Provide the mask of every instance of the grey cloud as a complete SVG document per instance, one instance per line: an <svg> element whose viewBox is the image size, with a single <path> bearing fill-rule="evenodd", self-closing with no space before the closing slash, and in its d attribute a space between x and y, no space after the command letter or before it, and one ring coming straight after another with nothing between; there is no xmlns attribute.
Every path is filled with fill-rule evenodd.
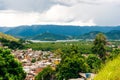
<svg viewBox="0 0 120 80"><path fill-rule="evenodd" d="M101 4L101 0L50 0L53 1L62 5L71 6L78 4L82 4L95 5L100 5Z"/></svg>
<svg viewBox="0 0 120 80"><path fill-rule="evenodd" d="M81 1L83 0L77 2L87 4L91 4L94 5L92 4L96 5L100 3L98 3L86 1Z"/></svg>
<svg viewBox="0 0 120 80"><path fill-rule="evenodd" d="M0 9L8 9L9 11L9 9L13 10L17 10L20 11L18 10L23 11L33 11L42 12L47 10L51 8L51 6L53 6L57 4L59 4L65 6L72 6L78 4L84 4L95 5L99 5L105 2L109 2L109 0L103 1L105 0L0 0ZM118 0L114 0L116 1Z"/></svg>
<svg viewBox="0 0 120 80"><path fill-rule="evenodd" d="M120 1L118 0L0 0L0 10L14 10L28 12L36 12L40 14L42 16L38 16L41 20L42 22L44 18L51 22L53 19L53 21L66 22L82 21L85 22L92 19L95 24L100 25L116 25L120 24ZM48 14L46 15L44 14L48 12ZM72 15L72 19L71 17ZM71 18L68 18L69 17Z"/></svg>
<svg viewBox="0 0 120 80"><path fill-rule="evenodd" d="M41 12L46 10L50 8L54 3L49 0L0 0L4 2L4 7L7 9L15 10L22 11L36 11Z"/></svg>
<svg viewBox="0 0 120 80"><path fill-rule="evenodd" d="M97 15L94 15L95 19L95 23L97 23L99 25L120 25L120 7L114 6L110 5L112 6L104 6L103 8L99 9Z"/></svg>
<svg viewBox="0 0 120 80"><path fill-rule="evenodd" d="M4 10L5 8L5 6L3 0L0 0L0 10Z"/></svg>
<svg viewBox="0 0 120 80"><path fill-rule="evenodd" d="M118 0L50 0L53 1L57 3L69 6L72 6L78 4L82 4L95 5L101 5L106 4L107 5L111 4L115 5L113 4L117 5L115 4L120 4L120 1Z"/></svg>

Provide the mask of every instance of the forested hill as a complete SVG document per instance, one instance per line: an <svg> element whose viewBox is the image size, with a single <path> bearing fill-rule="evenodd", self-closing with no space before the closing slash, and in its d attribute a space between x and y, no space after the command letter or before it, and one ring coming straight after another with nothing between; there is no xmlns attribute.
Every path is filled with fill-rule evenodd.
<svg viewBox="0 0 120 80"><path fill-rule="evenodd" d="M72 38L72 36L68 36L55 34L47 32L43 33L32 37L29 39L35 40L39 40L48 41L61 40L67 40Z"/></svg>
<svg viewBox="0 0 120 80"><path fill-rule="evenodd" d="M10 49L23 49L24 48L23 41L25 40L19 39L14 37L0 32L0 47L8 47Z"/></svg>
<svg viewBox="0 0 120 80"><path fill-rule="evenodd" d="M14 27L0 27L0 32L6 32Z"/></svg>
<svg viewBox="0 0 120 80"><path fill-rule="evenodd" d="M106 35L107 39L110 39L115 40L120 39L120 30L112 30L106 33L101 32L97 31L93 31L88 33L83 34L85 35L81 35L77 38L84 39L94 39L95 37L98 33L102 33Z"/></svg>
<svg viewBox="0 0 120 80"><path fill-rule="evenodd" d="M16 36L17 36L21 37L19 36L24 37L29 36L33 36L43 33L47 32L61 35L67 35L76 36L80 35L93 31L110 32L109 31L115 28L113 27L108 27L104 26L106 27L101 26L103 27L97 26L90 26L92 27L88 26L69 26L55 25L34 25L30 26L22 26L16 27L11 29L4 33L10 34Z"/></svg>

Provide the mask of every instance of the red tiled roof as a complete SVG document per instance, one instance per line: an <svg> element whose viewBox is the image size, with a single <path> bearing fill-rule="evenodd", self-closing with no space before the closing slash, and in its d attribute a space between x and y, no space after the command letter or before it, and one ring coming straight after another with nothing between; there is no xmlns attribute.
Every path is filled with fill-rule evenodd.
<svg viewBox="0 0 120 80"><path fill-rule="evenodd" d="M43 68L38 68L36 69L35 70L36 75L37 74L43 70Z"/></svg>

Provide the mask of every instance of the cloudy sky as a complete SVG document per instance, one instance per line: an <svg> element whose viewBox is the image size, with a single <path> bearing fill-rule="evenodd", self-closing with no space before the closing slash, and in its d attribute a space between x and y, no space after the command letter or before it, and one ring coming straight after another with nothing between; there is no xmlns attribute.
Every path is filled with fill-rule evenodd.
<svg viewBox="0 0 120 80"><path fill-rule="evenodd" d="M0 26L9 26L9 27L13 26L26 25L43 24L50 24L67 25L73 25L88 26L92 26L96 25L107 26L120 25L120 0L0 0Z"/></svg>

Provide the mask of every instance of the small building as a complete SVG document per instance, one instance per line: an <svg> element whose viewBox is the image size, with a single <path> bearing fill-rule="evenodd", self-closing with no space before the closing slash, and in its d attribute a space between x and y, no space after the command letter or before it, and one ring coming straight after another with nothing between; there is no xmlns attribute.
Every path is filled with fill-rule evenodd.
<svg viewBox="0 0 120 80"><path fill-rule="evenodd" d="M0 41L0 47L3 47L2 43Z"/></svg>

